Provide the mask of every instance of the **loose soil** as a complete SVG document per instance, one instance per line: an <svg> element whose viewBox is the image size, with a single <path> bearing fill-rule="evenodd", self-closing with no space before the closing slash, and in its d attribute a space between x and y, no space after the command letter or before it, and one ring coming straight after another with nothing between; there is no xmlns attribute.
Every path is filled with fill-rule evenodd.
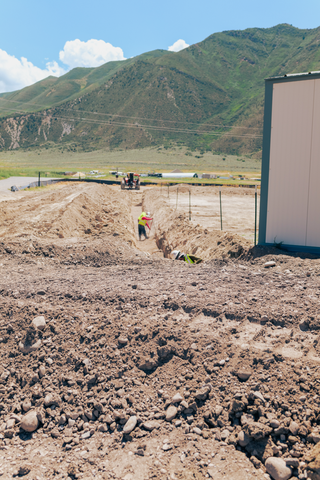
<svg viewBox="0 0 320 480"><path fill-rule="evenodd" d="M104 186L69 184L27 193L15 201L1 202L0 284L0 478L23 477L27 479L203 479L207 478L235 480L270 479L265 466L281 458L291 478L319 478L320 403L319 290L320 259L304 255L289 255L277 249L254 248L245 240L230 233L208 232L201 226L195 227L180 213L176 213L156 191L126 192ZM189 250L193 245L205 260L202 264L193 266L163 258L173 245ZM154 215L151 239L139 242L136 236L136 216L145 207ZM26 431L26 415L35 422L33 432ZM266 261L274 261L275 267L265 268Z"/></svg>

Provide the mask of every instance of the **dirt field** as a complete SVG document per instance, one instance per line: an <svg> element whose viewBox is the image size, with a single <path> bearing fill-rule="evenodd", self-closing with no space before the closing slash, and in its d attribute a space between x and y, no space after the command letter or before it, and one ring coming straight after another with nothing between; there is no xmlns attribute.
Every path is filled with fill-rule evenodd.
<svg viewBox="0 0 320 480"><path fill-rule="evenodd" d="M0 259L0 478L53 479L119 479L123 480L176 479L199 479L231 480L320 478L319 290L320 260L304 255L288 255L280 250L256 248L238 234L215 231L191 224L182 212L175 212L155 188L139 192L123 192L114 187L67 184L25 193L15 201L1 201ZM137 238L137 216L143 207L155 214L150 239L140 242ZM173 247L194 252L205 260L200 265L192 266L165 258ZM264 266L272 260L275 266Z"/></svg>
<svg viewBox="0 0 320 480"><path fill-rule="evenodd" d="M180 185L180 187L170 187L168 196L168 188L162 188L162 195L169 199L169 203L173 208L177 208L177 212L183 212L189 217L189 201L191 205L191 220L194 225L199 224L210 231L221 229L219 187L215 186L209 187L191 187ZM223 231L239 234L251 242L254 243L255 207L255 190L252 188L234 188L222 187L221 192L222 218L222 223ZM257 199L257 220L259 219L260 190L259 188ZM177 189L178 191L178 203L177 200ZM258 222L257 224L257 233L258 231ZM190 189L191 195L188 193Z"/></svg>

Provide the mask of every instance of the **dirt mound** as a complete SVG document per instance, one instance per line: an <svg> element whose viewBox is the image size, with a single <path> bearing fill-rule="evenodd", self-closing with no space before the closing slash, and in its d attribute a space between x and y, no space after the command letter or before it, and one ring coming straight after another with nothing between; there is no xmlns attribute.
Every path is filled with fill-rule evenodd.
<svg viewBox="0 0 320 480"><path fill-rule="evenodd" d="M246 254L251 246L249 242L238 235L216 231L210 232L199 225L195 226L189 222L186 214L177 213L168 203L164 197L159 196L159 192L155 189L145 192L143 203L144 208L152 212L155 218L154 223L156 231L156 239L158 247L163 251L166 257L169 257L170 252L175 249L200 257L204 260L231 258L238 258Z"/></svg>
<svg viewBox="0 0 320 480"><path fill-rule="evenodd" d="M79 184L59 184L44 190L25 197L14 202L2 202L0 206L0 215L3 220L0 229L0 236L7 240L17 238L64 238L107 235L118 236L132 245L135 245L135 240L132 222L128 221L130 217L130 198L124 193L116 192L107 186L96 184Z"/></svg>

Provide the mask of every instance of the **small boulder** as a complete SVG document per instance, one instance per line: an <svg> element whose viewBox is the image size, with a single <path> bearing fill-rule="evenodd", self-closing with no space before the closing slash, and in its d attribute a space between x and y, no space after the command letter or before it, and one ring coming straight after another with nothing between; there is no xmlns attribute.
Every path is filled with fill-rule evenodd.
<svg viewBox="0 0 320 480"><path fill-rule="evenodd" d="M266 268L268 268L276 266L276 262L274 261L269 261L265 263L264 266Z"/></svg>
<svg viewBox="0 0 320 480"><path fill-rule="evenodd" d="M296 436L299 430L299 423L298 425L295 421L291 421L289 427L289 429L292 434L292 435Z"/></svg>
<svg viewBox="0 0 320 480"><path fill-rule="evenodd" d="M44 403L45 407L50 407L48 406L56 405L57 406L61 404L61 398L56 394L50 393L45 396Z"/></svg>
<svg viewBox="0 0 320 480"><path fill-rule="evenodd" d="M242 368L244 369L240 369L237 373L238 378L243 381L244 381L248 380L252 373L249 369L248 369Z"/></svg>
<svg viewBox="0 0 320 480"><path fill-rule="evenodd" d="M100 424L98 428L98 431L103 432L108 432L108 427L106 425Z"/></svg>
<svg viewBox="0 0 320 480"><path fill-rule="evenodd" d="M160 428L160 423L156 421L151 420L144 422L142 426L144 427L143 428L149 431Z"/></svg>
<svg viewBox="0 0 320 480"><path fill-rule="evenodd" d="M267 403L266 402L264 398L260 392L256 391L257 392L253 392L253 397L262 401L263 404Z"/></svg>
<svg viewBox="0 0 320 480"><path fill-rule="evenodd" d="M251 439L244 431L240 431L238 435L238 442L241 447L245 447L250 443Z"/></svg>
<svg viewBox="0 0 320 480"><path fill-rule="evenodd" d="M233 399L231 403L231 408L232 412L236 413L241 412L245 409L248 403L238 399Z"/></svg>
<svg viewBox="0 0 320 480"><path fill-rule="evenodd" d="M46 325L46 321L44 316L38 316L34 318L32 322L33 326L38 330L44 330L44 329Z"/></svg>
<svg viewBox="0 0 320 480"><path fill-rule="evenodd" d="M39 424L37 413L34 409L22 417L21 424L20 423L21 428L27 432L32 432L36 430L38 428Z"/></svg>
<svg viewBox="0 0 320 480"><path fill-rule="evenodd" d="M129 434L133 431L137 424L137 417L135 416L131 416L124 426L123 431L124 434Z"/></svg>
<svg viewBox="0 0 320 480"><path fill-rule="evenodd" d="M166 420L169 421L173 420L176 416L178 412L177 407L170 405L166 412Z"/></svg>
<svg viewBox="0 0 320 480"><path fill-rule="evenodd" d="M172 402L175 403L180 403L183 399L183 397L179 394L181 393L177 393L177 395L176 393L172 399Z"/></svg>
<svg viewBox="0 0 320 480"><path fill-rule="evenodd" d="M32 404L31 406L31 401L29 399L25 399L22 405L22 408L24 412L28 412L31 408Z"/></svg>
<svg viewBox="0 0 320 480"><path fill-rule="evenodd" d="M195 398L198 400L204 401L207 397L209 393L211 388L208 386L205 387L199 390L195 393Z"/></svg>
<svg viewBox="0 0 320 480"><path fill-rule="evenodd" d="M286 465L294 468L298 468L300 463L299 459L297 458L286 457L285 459Z"/></svg>
<svg viewBox="0 0 320 480"><path fill-rule="evenodd" d="M223 409L224 408L220 405L216 405L214 410L215 414L217 417L222 413Z"/></svg>
<svg viewBox="0 0 320 480"><path fill-rule="evenodd" d="M266 460L265 465L266 469L268 473L269 473L273 480L287 480L291 477L292 473L291 469L282 458L274 457L270 457Z"/></svg>
<svg viewBox="0 0 320 480"><path fill-rule="evenodd" d="M275 429L279 428L280 424L280 422L276 419L271 419L269 422L270 426Z"/></svg>
<svg viewBox="0 0 320 480"><path fill-rule="evenodd" d="M251 422L253 423L248 423L243 426L243 430L246 434L247 435L254 438L255 440L259 440L271 434L272 432L272 428L262 423L256 422Z"/></svg>

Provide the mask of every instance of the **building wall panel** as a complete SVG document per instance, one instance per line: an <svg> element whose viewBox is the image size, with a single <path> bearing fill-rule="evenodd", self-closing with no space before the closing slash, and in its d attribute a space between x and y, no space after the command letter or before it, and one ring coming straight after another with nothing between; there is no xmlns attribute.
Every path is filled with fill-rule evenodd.
<svg viewBox="0 0 320 480"><path fill-rule="evenodd" d="M266 237L266 243L281 242L285 244L306 245L310 171L314 92L315 80L309 80L286 83L274 83L273 89L271 136L268 195Z"/></svg>
<svg viewBox="0 0 320 480"><path fill-rule="evenodd" d="M320 79L316 79L315 82L314 94L313 115L312 137L311 144L311 155L309 189L307 224L307 237L306 246L320 247Z"/></svg>

